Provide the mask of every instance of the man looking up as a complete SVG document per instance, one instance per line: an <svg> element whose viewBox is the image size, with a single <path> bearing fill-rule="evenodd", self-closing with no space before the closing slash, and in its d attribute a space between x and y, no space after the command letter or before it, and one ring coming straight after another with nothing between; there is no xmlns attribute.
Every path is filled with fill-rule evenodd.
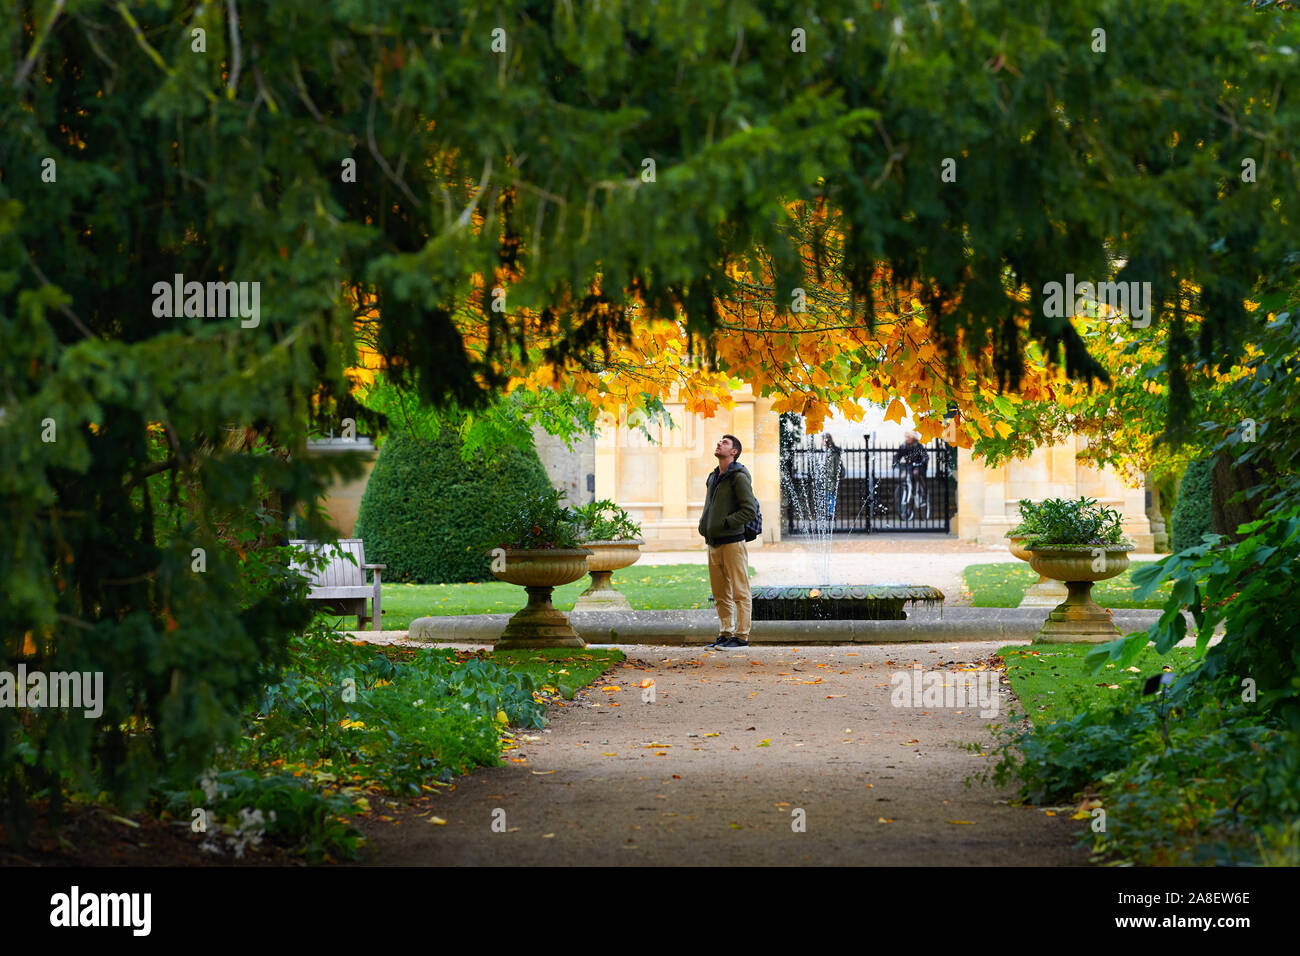
<svg viewBox="0 0 1300 956"><path fill-rule="evenodd" d="M733 435L725 435L716 443L714 455L719 464L706 480L706 498L698 529L706 540L711 588L721 625L720 633L709 647L730 648L747 646L752 614L745 532L745 525L757 516L758 506L753 492L751 474L737 461L742 449L740 441Z"/></svg>

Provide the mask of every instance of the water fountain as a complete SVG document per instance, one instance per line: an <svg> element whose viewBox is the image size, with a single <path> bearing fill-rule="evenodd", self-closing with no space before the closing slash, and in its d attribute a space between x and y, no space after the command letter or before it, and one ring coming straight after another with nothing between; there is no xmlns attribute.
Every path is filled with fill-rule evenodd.
<svg viewBox="0 0 1300 956"><path fill-rule="evenodd" d="M829 449L822 452L797 456L802 466L796 465L796 456L783 455L782 467L789 503L801 525L811 529L814 541L814 583L807 585L758 586L751 589L753 620L906 620L905 604L942 605L944 594L931 586L899 584L832 584L831 547L840 468L839 456ZM863 508L871 503L864 500Z"/></svg>

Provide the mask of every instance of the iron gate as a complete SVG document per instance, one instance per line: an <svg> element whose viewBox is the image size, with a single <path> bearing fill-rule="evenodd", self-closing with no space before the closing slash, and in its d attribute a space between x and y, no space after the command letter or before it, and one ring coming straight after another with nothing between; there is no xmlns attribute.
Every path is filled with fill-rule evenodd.
<svg viewBox="0 0 1300 956"><path fill-rule="evenodd" d="M786 449L781 462L782 535L825 533L948 532L956 506L955 449L937 438L930 446L920 446L925 456L925 468L907 467L902 445L872 447L870 434L865 436L862 447L838 446L841 474L834 484L833 517L829 514L831 501L830 461L819 439L807 438L802 445Z"/></svg>

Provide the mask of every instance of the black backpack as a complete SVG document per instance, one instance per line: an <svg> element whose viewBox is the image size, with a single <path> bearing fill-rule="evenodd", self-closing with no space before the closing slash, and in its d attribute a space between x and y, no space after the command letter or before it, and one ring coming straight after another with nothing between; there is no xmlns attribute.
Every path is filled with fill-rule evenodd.
<svg viewBox="0 0 1300 956"><path fill-rule="evenodd" d="M762 535L762 522L761 507L755 497L756 513L754 518L747 522L744 528L744 536L747 543L755 540Z"/></svg>
<svg viewBox="0 0 1300 956"><path fill-rule="evenodd" d="M762 531L762 521L761 508L758 503L756 498L756 514L753 519L746 523L744 530L745 540L748 542L753 541L761 535Z"/></svg>

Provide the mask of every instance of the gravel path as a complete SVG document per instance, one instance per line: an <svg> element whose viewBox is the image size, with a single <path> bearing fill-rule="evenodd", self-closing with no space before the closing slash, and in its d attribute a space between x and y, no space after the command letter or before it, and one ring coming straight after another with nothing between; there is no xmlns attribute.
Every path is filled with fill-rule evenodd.
<svg viewBox="0 0 1300 956"><path fill-rule="evenodd" d="M1056 812L1008 806L1009 791L963 781L994 763L969 743L992 741L986 725L1002 720L1011 697L1005 685L999 691L999 718L982 718L976 707L915 709L892 707L890 675L898 671L970 669L997 650L993 644L773 648L721 651L657 647L623 648L629 658L562 708L553 708L545 731L524 731L506 766L476 771L425 801L381 810L394 820L363 823L370 841L362 862L389 865L1083 865L1087 852L1075 848L1070 808ZM643 703L641 681L654 680L655 702Z"/></svg>

